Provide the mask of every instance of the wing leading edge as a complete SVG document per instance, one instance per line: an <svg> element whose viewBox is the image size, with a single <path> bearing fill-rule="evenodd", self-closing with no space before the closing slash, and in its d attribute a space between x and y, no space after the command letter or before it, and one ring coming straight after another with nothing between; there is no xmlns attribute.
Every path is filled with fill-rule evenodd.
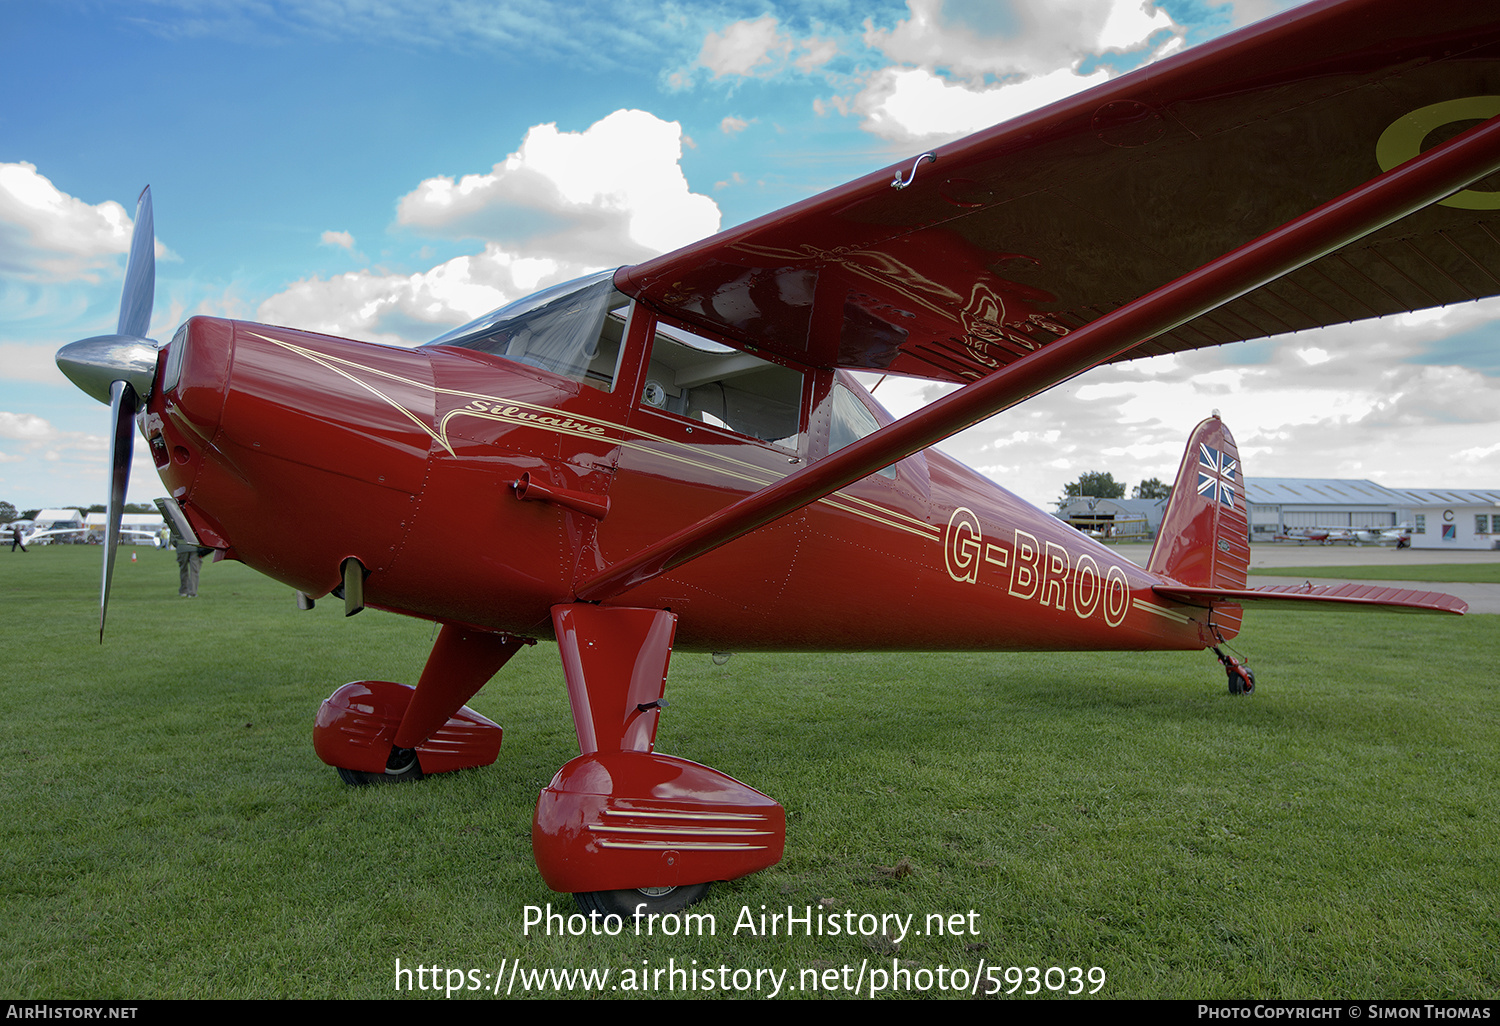
<svg viewBox="0 0 1500 1026"><path fill-rule="evenodd" d="M1489 4L1413 4L1406 0L1340 0L1307 5L934 151L933 162L912 160L617 274L622 291L744 347L767 351L799 365L879 370L958 382L973 380L1014 362L1353 187L1465 127L1500 113L1500 18ZM1226 303L1163 330L1112 358L1132 359L1500 294L1500 193L1480 183ZM892 177L913 178L907 188L891 189Z"/></svg>

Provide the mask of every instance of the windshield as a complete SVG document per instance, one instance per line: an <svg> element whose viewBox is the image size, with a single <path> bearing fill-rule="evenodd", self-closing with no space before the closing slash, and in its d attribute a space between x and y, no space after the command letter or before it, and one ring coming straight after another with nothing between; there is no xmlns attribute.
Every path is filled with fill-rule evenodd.
<svg viewBox="0 0 1500 1026"><path fill-rule="evenodd" d="M613 288L613 271L605 271L543 290L507 305L432 340L426 346L452 346L494 354L607 390L612 386L629 299Z"/></svg>

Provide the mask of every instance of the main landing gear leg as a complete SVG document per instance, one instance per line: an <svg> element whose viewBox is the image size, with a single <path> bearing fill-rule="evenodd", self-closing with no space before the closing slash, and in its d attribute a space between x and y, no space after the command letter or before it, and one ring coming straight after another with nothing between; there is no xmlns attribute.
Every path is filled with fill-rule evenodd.
<svg viewBox="0 0 1500 1026"><path fill-rule="evenodd" d="M322 704L314 729L314 746L321 760L335 767L346 783L361 784L421 779L424 775L487 765L497 757L503 734L501 727L464 705L528 640L445 624L416 688L388 681L361 681L344 685Z"/></svg>
<svg viewBox="0 0 1500 1026"><path fill-rule="evenodd" d="M675 912L704 897L710 881L735 879L779 862L785 840L785 812L773 799L714 769L653 751L677 616L665 610L600 606L580 603L553 607L553 618L582 755L565 764L539 798L533 825L533 851L544 880L553 890L573 893L582 911L625 916Z"/></svg>

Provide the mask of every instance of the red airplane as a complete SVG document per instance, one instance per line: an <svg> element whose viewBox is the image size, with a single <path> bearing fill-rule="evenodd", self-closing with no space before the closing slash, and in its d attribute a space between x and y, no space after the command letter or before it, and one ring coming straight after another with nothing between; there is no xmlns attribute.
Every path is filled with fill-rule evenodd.
<svg viewBox="0 0 1500 1026"><path fill-rule="evenodd" d="M1300 544L1310 541L1320 544L1330 544L1334 534L1332 530L1314 528L1299 529L1276 535L1274 540L1281 541L1296 541Z"/></svg>
<svg viewBox="0 0 1500 1026"><path fill-rule="evenodd" d="M164 347L146 340L154 281L150 194L140 200L117 334L65 346L57 361L79 385L112 405L114 468L101 596L101 640L135 421L171 494L163 504L183 533L296 589L305 604L332 592L352 615L368 604L443 625L417 686L366 680L339 688L317 714L315 749L351 783L412 778L493 762L502 729L464 705L524 644L557 641L581 751L540 794L533 826L535 858L547 885L602 913L677 910L711 883L771 866L784 849L785 813L774 800L716 770L654 751L672 650L1214 649L1236 693L1254 686L1248 670L1219 647L1239 632L1242 603L1377 605L1464 612L1450 596L1369 588L1247 589L1247 530L1236 444L1216 415L1194 430L1149 565L1141 568L927 447L1095 365L1465 300L1500 291L1500 193L1473 184L1500 165L1500 18L1486 5L1351 0L1311 4L665 256L548 289L411 350L250 323L195 316ZM964 384L924 410L894 422L850 376L858 368ZM277 527L288 496L320 512L295 533Z"/></svg>

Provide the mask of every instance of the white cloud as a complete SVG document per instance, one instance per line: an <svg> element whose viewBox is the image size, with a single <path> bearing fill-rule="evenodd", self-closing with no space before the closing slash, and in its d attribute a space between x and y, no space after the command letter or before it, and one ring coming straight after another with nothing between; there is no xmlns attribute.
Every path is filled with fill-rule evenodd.
<svg viewBox="0 0 1500 1026"><path fill-rule="evenodd" d="M720 129L725 134L732 135L742 131L748 127L751 122L734 116L727 116L721 120Z"/></svg>
<svg viewBox="0 0 1500 1026"><path fill-rule="evenodd" d="M794 40L778 32L778 20L774 16L766 15L753 21L743 20L730 24L722 32L710 31L706 36L697 61L712 72L715 78L730 76L744 77L772 73L791 50Z"/></svg>
<svg viewBox="0 0 1500 1026"><path fill-rule="evenodd" d="M0 367L4 367L3 376L10 381L26 381L50 384L60 384L65 380L56 365L55 354L60 344L12 342L0 342ZM113 325L109 325L103 330L113 330Z"/></svg>
<svg viewBox="0 0 1500 1026"><path fill-rule="evenodd" d="M346 250L352 250L354 246L354 238L350 232L327 230L321 234L320 244L342 248Z"/></svg>
<svg viewBox="0 0 1500 1026"><path fill-rule="evenodd" d="M364 270L327 278L302 279L259 305L257 320L331 334L390 344L405 344L425 341L452 327L536 290L540 286L578 276L582 269L574 267L562 268L555 261L518 258L490 244L482 254L455 258L425 272L403 275Z"/></svg>
<svg viewBox="0 0 1500 1026"><path fill-rule="evenodd" d="M803 74L813 74L838 56L840 48L838 40L814 36L798 39L781 31L778 18L768 14L754 20L742 20L729 24L720 31L707 31L695 64L711 71L713 78L767 78L781 73L790 67ZM692 82L691 68L670 73L667 80L673 88L684 88Z"/></svg>
<svg viewBox="0 0 1500 1026"><path fill-rule="evenodd" d="M711 234L719 228L719 208L710 198L691 192L679 166L682 141L680 126L639 110L618 110L581 133L561 132L552 124L530 128L519 150L486 173L426 179L398 202L398 223L435 235L484 240L483 252L455 258L415 275L365 270L333 277L303 279L262 304L256 316L263 320L381 342L418 342L541 287L606 267L637 262Z"/></svg>
<svg viewBox="0 0 1500 1026"><path fill-rule="evenodd" d="M1500 455L1500 442L1487 446L1474 447L1462 450L1455 454L1453 458L1457 461L1468 462L1482 461Z"/></svg>
<svg viewBox="0 0 1500 1026"><path fill-rule="evenodd" d="M54 429L45 419L33 414L0 411L0 438L30 441L46 439L54 433Z"/></svg>
<svg viewBox="0 0 1500 1026"><path fill-rule="evenodd" d="M93 206L60 191L30 163L0 163L0 273L31 281L99 281L100 271L113 271L120 266L119 257L128 251L132 222L121 204L110 200Z"/></svg>
<svg viewBox="0 0 1500 1026"><path fill-rule="evenodd" d="M865 42L898 63L931 69L945 68L958 78L975 79L986 76L1037 76L1075 65L1082 59L1094 55L1137 51L1145 48L1156 33L1166 29L1178 35L1181 31L1164 11L1149 8L1142 0L1012 0L1006 5L946 0L906 0L910 16L891 29L878 28L866 21Z"/></svg>
<svg viewBox="0 0 1500 1026"><path fill-rule="evenodd" d="M46 419L34 414L0 410L0 462L21 465L37 460L60 467L61 471L48 469L49 477L60 472L63 477L53 479L53 484L65 478L77 483L77 487L102 491L106 488L106 467L109 446L107 435L60 429ZM134 462L136 466L150 466L150 447L139 433L134 433ZM100 423L107 423L107 414L102 406L98 408Z"/></svg>
<svg viewBox="0 0 1500 1026"><path fill-rule="evenodd" d="M1085 41L1092 48L1097 48L1097 52L1128 52L1140 49L1147 45L1151 36L1162 30L1181 32L1167 13L1146 0L1107 0L1103 3L1075 0L1064 16L1075 12L1087 18L1102 5L1107 13L1095 39ZM1036 9L1047 12L1049 18L1059 15L1057 0L1048 0L1045 4L1031 5Z"/></svg>
<svg viewBox="0 0 1500 1026"><path fill-rule="evenodd" d="M1475 370L1452 366L1416 366L1402 365L1387 370L1382 377L1383 392L1373 403L1364 420L1372 426L1408 428L1445 423L1483 424L1500 422L1500 387Z"/></svg>
<svg viewBox="0 0 1500 1026"><path fill-rule="evenodd" d="M929 70L888 68L876 73L851 103L852 110L865 118L862 127L874 134L901 144L931 145L956 139L1065 97L1109 78L1103 70L1084 76L1065 68L1037 77L990 87L977 87L949 82Z"/></svg>
<svg viewBox="0 0 1500 1026"><path fill-rule="evenodd" d="M907 0L909 17L886 29L865 21L864 43L882 53L891 63L868 74L854 95L815 104L820 114L829 107L861 116L865 130L900 144L933 145L977 131L1108 80L1112 72L1101 66L1084 75L1080 70L1084 59L1114 53L1141 53L1151 61L1181 46L1184 32L1166 13L1138 0L1013 0L1006 4L981 3L976 0Z"/></svg>
<svg viewBox="0 0 1500 1026"><path fill-rule="evenodd" d="M839 46L836 40L809 37L799 41L798 46L804 51L792 62L798 70L806 74L810 74L830 62L839 53Z"/></svg>
<svg viewBox="0 0 1500 1026"><path fill-rule="evenodd" d="M530 128L520 149L485 174L427 179L398 203L398 220L403 225L451 237L475 237L511 246L525 253L595 267L635 262L717 231L721 214L712 199L691 192L680 168L682 135L679 123L665 122L642 110L618 110L581 133L561 132L551 123Z"/></svg>

